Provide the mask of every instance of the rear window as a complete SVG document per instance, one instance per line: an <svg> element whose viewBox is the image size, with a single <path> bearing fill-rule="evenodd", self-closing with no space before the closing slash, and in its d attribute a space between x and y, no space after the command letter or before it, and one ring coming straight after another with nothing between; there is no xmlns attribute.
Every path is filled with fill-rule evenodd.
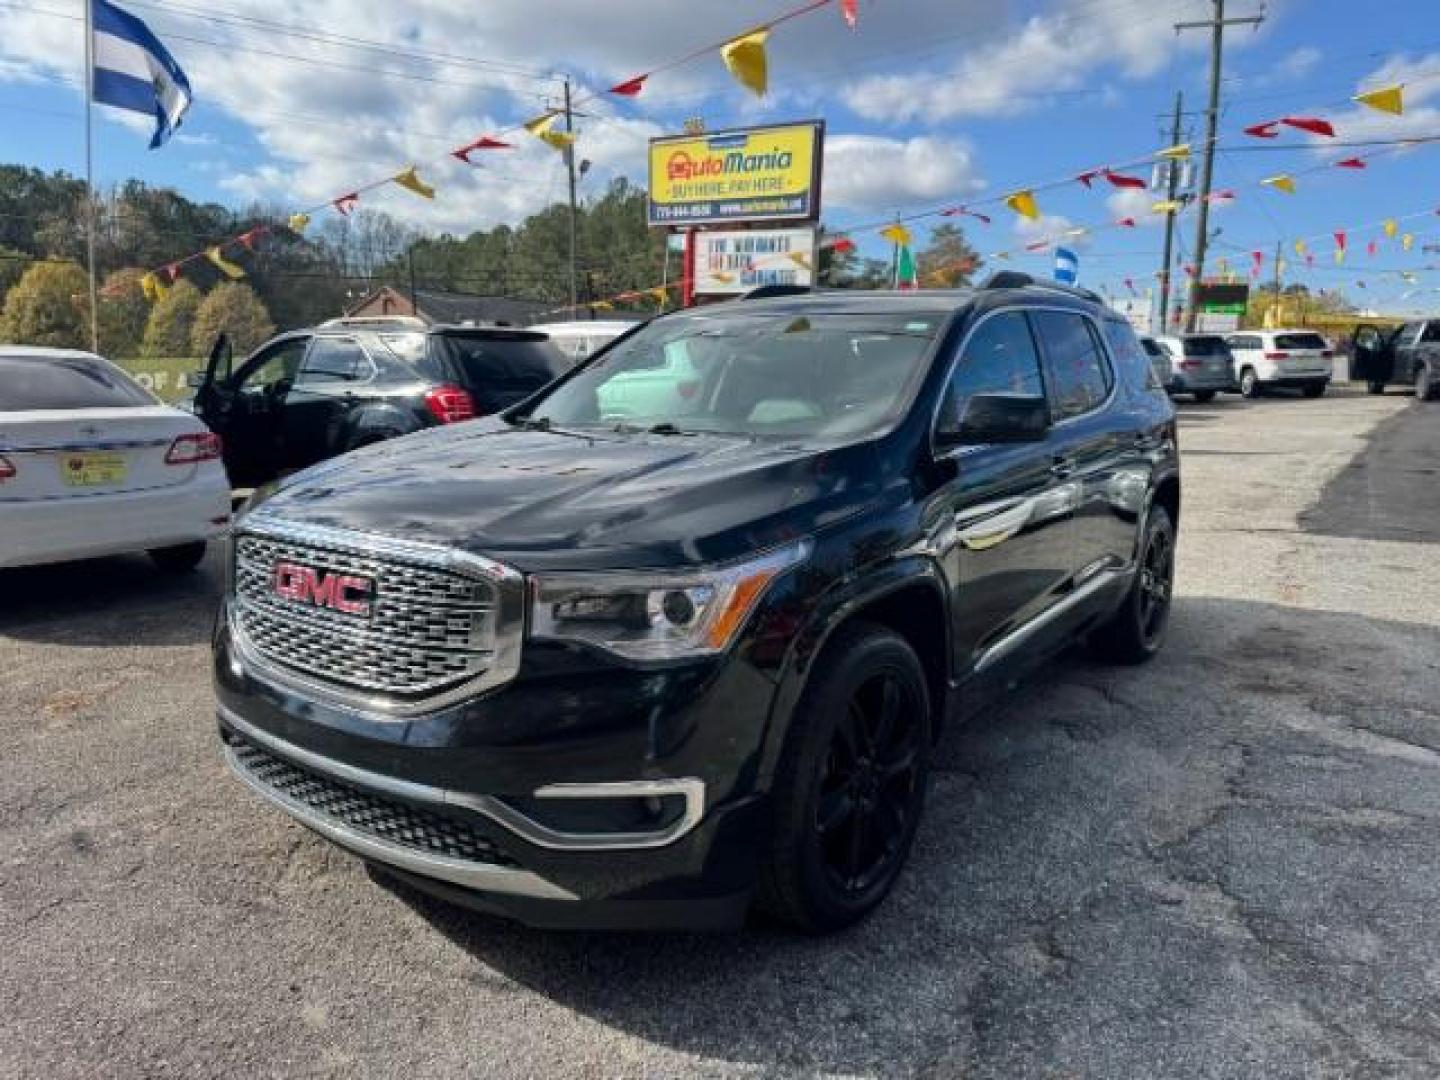
<svg viewBox="0 0 1440 1080"><path fill-rule="evenodd" d="M0 412L155 406L157 400L117 368L103 361L69 358L7 356L0 352Z"/></svg>
<svg viewBox="0 0 1440 1080"><path fill-rule="evenodd" d="M1313 333L1300 333L1296 334L1278 334L1275 338L1275 347L1280 350L1323 350L1329 348L1328 344L1320 335Z"/></svg>
<svg viewBox="0 0 1440 1080"><path fill-rule="evenodd" d="M1225 354L1227 347L1224 339L1218 336L1199 335L1183 338L1186 356L1216 356Z"/></svg>
<svg viewBox="0 0 1440 1080"><path fill-rule="evenodd" d="M476 337L444 335L435 339L435 348L445 355L452 367L471 385L482 386L488 383L498 383L517 388L539 389L571 367L565 357L548 338L540 336L518 338Z"/></svg>

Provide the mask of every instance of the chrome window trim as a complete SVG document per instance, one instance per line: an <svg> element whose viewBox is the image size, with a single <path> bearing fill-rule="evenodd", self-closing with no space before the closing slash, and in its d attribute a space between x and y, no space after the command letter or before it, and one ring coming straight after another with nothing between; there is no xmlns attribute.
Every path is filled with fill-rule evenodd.
<svg viewBox="0 0 1440 1080"><path fill-rule="evenodd" d="M685 805L681 818L663 829L647 832L603 833L576 833L556 830L536 821L497 797L456 791L403 780L337 761L295 745L249 723L221 704L218 709L222 722L271 753L346 783L409 800L445 808L459 808L478 813L532 844L551 850L592 851L651 849L669 845L694 829L703 818L705 807L705 782L695 777L584 783L562 783L543 786L532 793L535 798L622 798L682 796Z"/></svg>
<svg viewBox="0 0 1440 1080"><path fill-rule="evenodd" d="M305 675L265 658L243 632L234 602L228 605L227 621L237 653L242 657L250 674L284 688L297 689L326 702L354 710L374 719L406 719L437 711L510 682L519 670L526 614L525 577L518 571L486 557L436 544L325 526L288 522L259 510L243 517L233 528L237 540L248 533L337 552L351 552L362 557L395 559L486 580L496 587L495 648L485 672L438 693L404 700L382 693L369 693Z"/></svg>

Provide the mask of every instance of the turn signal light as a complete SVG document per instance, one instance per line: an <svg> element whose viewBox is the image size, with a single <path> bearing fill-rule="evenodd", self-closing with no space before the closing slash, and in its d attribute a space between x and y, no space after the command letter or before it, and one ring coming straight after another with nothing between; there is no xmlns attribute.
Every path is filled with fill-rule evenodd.
<svg viewBox="0 0 1440 1080"><path fill-rule="evenodd" d="M165 458L166 465L189 465L220 458L222 450L221 440L218 435L208 432L179 435L172 443Z"/></svg>
<svg viewBox="0 0 1440 1080"><path fill-rule="evenodd" d="M0 483L12 478L18 473L15 467L5 456L0 455Z"/></svg>
<svg viewBox="0 0 1440 1080"><path fill-rule="evenodd" d="M462 388L451 385L442 385L429 390L424 396L425 405L441 424L456 423L472 419L477 415L474 402L470 394Z"/></svg>

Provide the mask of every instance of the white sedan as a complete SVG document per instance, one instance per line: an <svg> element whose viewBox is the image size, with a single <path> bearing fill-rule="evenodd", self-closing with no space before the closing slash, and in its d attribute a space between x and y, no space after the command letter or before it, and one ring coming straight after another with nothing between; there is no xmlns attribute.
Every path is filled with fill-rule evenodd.
<svg viewBox="0 0 1440 1080"><path fill-rule="evenodd" d="M223 532L230 521L230 490L221 457L220 441L197 417L164 405L117 367L91 353L0 344L0 568L60 562L145 550L161 570L180 572L194 568L204 556L207 541Z"/></svg>

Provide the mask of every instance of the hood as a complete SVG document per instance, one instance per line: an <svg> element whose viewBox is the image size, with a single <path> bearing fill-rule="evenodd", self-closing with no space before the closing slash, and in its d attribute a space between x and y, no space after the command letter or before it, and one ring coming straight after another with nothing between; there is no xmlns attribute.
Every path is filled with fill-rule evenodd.
<svg viewBox="0 0 1440 1080"><path fill-rule="evenodd" d="M800 537L861 510L877 496L875 454L871 444L815 447L723 436L556 432L510 428L501 421L491 420L426 431L350 454L290 478L254 508L267 517L444 544L499 559L523 570L681 566L736 558Z"/></svg>

